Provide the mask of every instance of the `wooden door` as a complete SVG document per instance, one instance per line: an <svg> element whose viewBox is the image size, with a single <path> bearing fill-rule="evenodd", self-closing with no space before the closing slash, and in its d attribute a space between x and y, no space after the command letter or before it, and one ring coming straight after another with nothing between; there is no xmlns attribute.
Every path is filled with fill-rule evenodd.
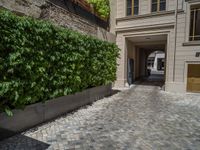
<svg viewBox="0 0 200 150"><path fill-rule="evenodd" d="M200 93L200 64L188 64L188 70L187 85L187 92L196 92Z"/></svg>

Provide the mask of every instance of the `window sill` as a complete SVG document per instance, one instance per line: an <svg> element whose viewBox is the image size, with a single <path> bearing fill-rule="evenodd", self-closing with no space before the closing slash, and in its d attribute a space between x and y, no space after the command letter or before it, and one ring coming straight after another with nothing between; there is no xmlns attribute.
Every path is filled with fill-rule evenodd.
<svg viewBox="0 0 200 150"><path fill-rule="evenodd" d="M183 46L200 46L200 41L191 41L183 43Z"/></svg>

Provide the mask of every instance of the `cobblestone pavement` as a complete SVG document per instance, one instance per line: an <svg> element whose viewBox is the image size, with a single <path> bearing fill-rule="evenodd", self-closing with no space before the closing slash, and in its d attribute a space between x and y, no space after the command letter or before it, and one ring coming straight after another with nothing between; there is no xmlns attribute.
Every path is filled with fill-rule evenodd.
<svg viewBox="0 0 200 150"><path fill-rule="evenodd" d="M21 134L0 142L0 150L32 150L55 149L62 150L66 149L89 150L150 150L160 150L164 149L168 150L185 150L196 150L200 149L200 94L182 95L168 93L161 91L159 86L155 86L142 84L143 85L137 85L128 90L123 91L116 94L111 97L100 100L94 103L93 105L82 108L75 112L59 118L54 121L33 129Z"/></svg>

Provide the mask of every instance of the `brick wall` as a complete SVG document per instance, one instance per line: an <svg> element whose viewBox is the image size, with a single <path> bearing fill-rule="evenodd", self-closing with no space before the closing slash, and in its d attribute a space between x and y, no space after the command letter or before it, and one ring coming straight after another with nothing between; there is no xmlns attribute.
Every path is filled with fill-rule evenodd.
<svg viewBox="0 0 200 150"><path fill-rule="evenodd" d="M36 18L47 20L49 20L55 24L58 25L75 30L84 34L91 35L103 40L106 40L111 42L115 42L115 36L112 34L94 24L83 18L79 16L74 13L70 12L66 9L60 7L46 0L0 0L0 7L8 9L20 15L23 15L32 16Z"/></svg>
<svg viewBox="0 0 200 150"><path fill-rule="evenodd" d="M87 34L94 36L98 35L97 34L97 26L89 22L85 19L82 18L77 15L65 10L66 9L64 9L49 2L47 3L46 3L45 7L42 8L42 12L41 13L40 18L50 20L54 23L58 25L72 29L78 31L82 33Z"/></svg>
<svg viewBox="0 0 200 150"><path fill-rule="evenodd" d="M0 0L0 7L2 7L10 10L19 14L25 15L32 16L36 18L39 18L41 13L41 7L45 4L45 0Z"/></svg>

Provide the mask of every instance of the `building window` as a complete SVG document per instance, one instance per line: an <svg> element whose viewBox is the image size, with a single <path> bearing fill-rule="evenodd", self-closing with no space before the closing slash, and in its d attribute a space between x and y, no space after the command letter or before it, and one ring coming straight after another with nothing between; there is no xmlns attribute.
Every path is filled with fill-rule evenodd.
<svg viewBox="0 0 200 150"><path fill-rule="evenodd" d="M200 6L198 7L196 7L191 9L190 22L190 35L189 40L192 41L200 40Z"/></svg>
<svg viewBox="0 0 200 150"><path fill-rule="evenodd" d="M165 11L166 9L166 0L152 0L152 5L151 10L152 12Z"/></svg>
<svg viewBox="0 0 200 150"><path fill-rule="evenodd" d="M127 0L127 16L134 15L138 15L139 11L139 0Z"/></svg>

